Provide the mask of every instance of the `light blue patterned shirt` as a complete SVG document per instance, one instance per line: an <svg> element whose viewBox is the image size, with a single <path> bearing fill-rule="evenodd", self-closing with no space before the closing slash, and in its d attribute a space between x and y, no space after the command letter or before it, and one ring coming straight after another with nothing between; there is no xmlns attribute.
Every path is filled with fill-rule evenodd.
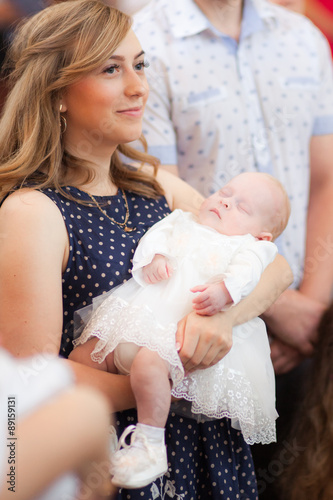
<svg viewBox="0 0 333 500"><path fill-rule="evenodd" d="M177 164L182 177L207 197L235 175L243 171L256 170L272 173L285 185L291 201L292 212L287 229L276 242L281 253L285 255L294 273L296 287L301 281L305 251L306 224L309 186L309 142L313 135L333 134L333 88L332 61L326 40L308 19L264 0L245 0L244 12L239 43L215 29L192 0L152 0L135 18L134 29L151 65L146 72L151 89L145 114L143 131L149 146L149 152L159 158L162 164Z"/></svg>

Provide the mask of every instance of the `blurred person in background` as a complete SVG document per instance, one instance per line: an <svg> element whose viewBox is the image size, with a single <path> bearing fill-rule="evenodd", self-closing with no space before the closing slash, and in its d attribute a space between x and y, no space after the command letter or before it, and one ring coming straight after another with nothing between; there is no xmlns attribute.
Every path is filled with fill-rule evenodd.
<svg viewBox="0 0 333 500"><path fill-rule="evenodd" d="M10 34L16 23L24 17L34 14L46 6L44 0L0 0L0 113L6 94L6 87L3 72L3 65L6 55L6 50L10 41Z"/></svg>
<svg viewBox="0 0 333 500"><path fill-rule="evenodd" d="M333 0L305 0L305 13L313 22L323 33L327 38L331 48L332 54L333 54Z"/></svg>

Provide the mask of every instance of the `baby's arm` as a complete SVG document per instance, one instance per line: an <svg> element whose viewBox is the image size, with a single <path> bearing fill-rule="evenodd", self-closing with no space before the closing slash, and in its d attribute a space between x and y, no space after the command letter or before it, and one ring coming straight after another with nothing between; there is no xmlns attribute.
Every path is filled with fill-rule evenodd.
<svg viewBox="0 0 333 500"><path fill-rule="evenodd" d="M222 282L196 286L190 290L195 293L199 292L193 300L192 302L194 311L198 314L203 315L211 316L222 310L225 306L230 304L233 302L232 298L223 281Z"/></svg>
<svg viewBox="0 0 333 500"><path fill-rule="evenodd" d="M173 242L173 235L175 226L183 216L181 210L176 210L150 228L141 239L137 247L133 257L133 262L132 275L135 280L140 286L144 287L148 284L156 283L169 278L176 267L176 260L174 256L175 250Z"/></svg>
<svg viewBox="0 0 333 500"><path fill-rule="evenodd" d="M194 287L191 292L199 292L192 302L194 311L198 314L211 316L222 310L227 305L236 304L253 290L259 281L261 275L266 266L273 261L277 253L277 247L272 242L262 241L252 241L238 251L229 265L220 282L211 283Z"/></svg>
<svg viewBox="0 0 333 500"><path fill-rule="evenodd" d="M160 254L156 254L153 259L148 265L144 266L142 270L142 274L144 281L148 284L153 284L167 279L171 276L173 272L173 268L168 258Z"/></svg>

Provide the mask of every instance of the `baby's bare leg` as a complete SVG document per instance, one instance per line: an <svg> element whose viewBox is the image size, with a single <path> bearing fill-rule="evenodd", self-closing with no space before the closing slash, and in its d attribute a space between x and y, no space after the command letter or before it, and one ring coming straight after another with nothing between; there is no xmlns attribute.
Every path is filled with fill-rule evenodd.
<svg viewBox="0 0 333 500"><path fill-rule="evenodd" d="M164 428L168 415L171 402L171 393L168 364L156 353L144 347L137 353L132 364L130 376L132 389L136 398L138 413L138 421L143 424L158 427Z"/></svg>
<svg viewBox="0 0 333 500"><path fill-rule="evenodd" d="M104 360L100 363L91 359L91 354L94 350L95 346L99 339L97 338L92 338L85 343L78 346L69 354L69 359L102 371L106 371L110 373L118 373L118 372L114 364L114 353L112 352L107 355Z"/></svg>

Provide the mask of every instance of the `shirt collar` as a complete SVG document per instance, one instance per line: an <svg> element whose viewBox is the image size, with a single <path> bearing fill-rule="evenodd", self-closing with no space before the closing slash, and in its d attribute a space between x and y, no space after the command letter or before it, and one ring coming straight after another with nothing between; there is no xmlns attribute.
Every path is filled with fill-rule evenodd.
<svg viewBox="0 0 333 500"><path fill-rule="evenodd" d="M189 37L197 34L207 29L211 29L212 31L221 35L211 24L193 0L182 0L178 1L174 1L168 5L167 15L169 19L170 26L173 36L177 38ZM244 0L244 8L241 33L241 38L245 38L253 33L260 31L271 25L276 23L276 16L272 5L267 0Z"/></svg>

